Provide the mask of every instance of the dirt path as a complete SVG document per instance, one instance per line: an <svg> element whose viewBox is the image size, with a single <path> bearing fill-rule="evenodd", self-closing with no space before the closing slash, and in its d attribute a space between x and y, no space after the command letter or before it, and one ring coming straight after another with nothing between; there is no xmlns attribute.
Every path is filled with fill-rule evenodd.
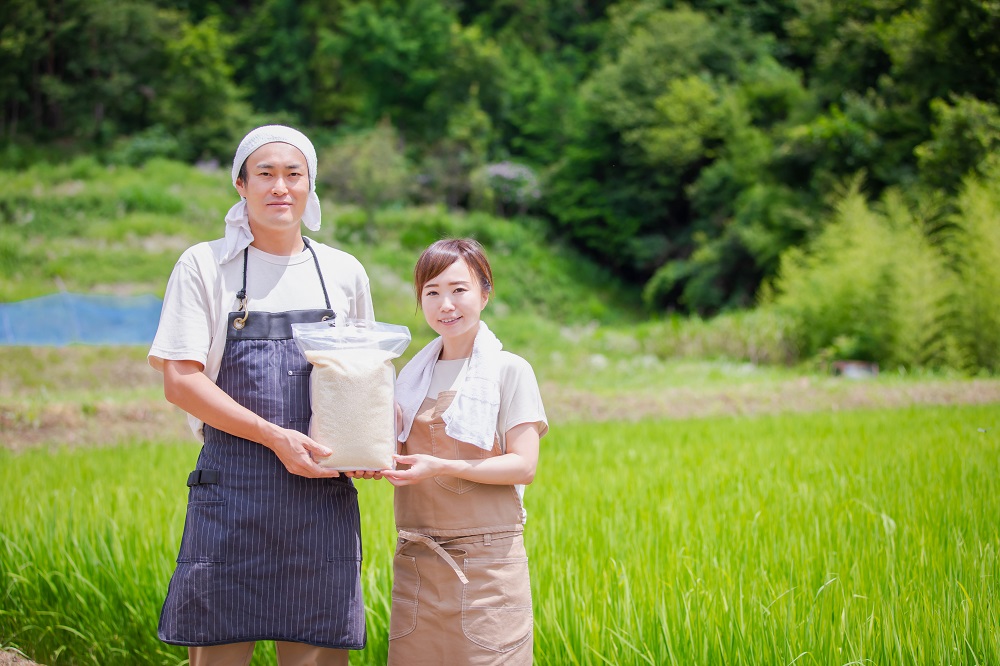
<svg viewBox="0 0 1000 666"><path fill-rule="evenodd" d="M879 382L825 378L800 378L766 386L750 384L721 389L690 389L674 387L649 391L618 392L611 396L604 396L564 386L549 385L542 388L550 421L577 421L636 420L648 418L666 418L677 419L716 416L734 416L788 412L833 411L878 408L894 408L923 405L983 404L1000 403L1000 380L942 380L888 384Z"/></svg>
<svg viewBox="0 0 1000 666"><path fill-rule="evenodd" d="M35 662L25 657L19 652L11 650L0 650L0 666L40 666Z"/></svg>
<svg viewBox="0 0 1000 666"><path fill-rule="evenodd" d="M674 419L816 411L839 411L870 408L933 405L1000 403L1000 380L942 380L890 383L806 377L765 385L747 384L724 388L691 389L678 387L622 392L604 395L563 385L547 384L542 387L548 418L553 423L661 418ZM185 415L146 387L135 398L91 401L25 401L0 394L0 440L5 448L14 450L53 445L80 446L106 446L141 441L191 442Z"/></svg>
<svg viewBox="0 0 1000 666"><path fill-rule="evenodd" d="M0 447L15 450L43 446L102 446L144 441L180 442L193 441L184 414L163 399L161 376L146 364L146 349L74 346L66 348L0 348ZM699 417L932 405L1000 403L1000 379L956 379L926 378L854 380L820 375L810 375L781 379L695 386L668 386L603 393L564 383L547 383L541 386L548 417L552 423L660 418L677 419Z"/></svg>

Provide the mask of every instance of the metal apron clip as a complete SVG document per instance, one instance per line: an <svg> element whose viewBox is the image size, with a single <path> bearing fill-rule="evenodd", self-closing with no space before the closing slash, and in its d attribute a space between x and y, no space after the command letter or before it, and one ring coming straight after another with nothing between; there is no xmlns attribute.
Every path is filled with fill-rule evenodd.
<svg viewBox="0 0 1000 666"><path fill-rule="evenodd" d="M247 305L249 299L245 296L245 292L241 291L240 294L244 294L240 300L239 311L243 312L243 316L233 319L233 325L235 329L240 330L244 328L249 315L249 311Z"/></svg>

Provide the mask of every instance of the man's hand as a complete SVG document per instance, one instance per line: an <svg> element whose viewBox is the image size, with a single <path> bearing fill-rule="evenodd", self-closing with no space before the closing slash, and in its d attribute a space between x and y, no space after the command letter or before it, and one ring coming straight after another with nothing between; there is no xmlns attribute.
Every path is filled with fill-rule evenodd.
<svg viewBox="0 0 1000 666"><path fill-rule="evenodd" d="M384 477L382 471L362 470L356 471L347 471L343 472L344 475L351 478L362 479L373 479L378 480Z"/></svg>
<svg viewBox="0 0 1000 666"><path fill-rule="evenodd" d="M307 436L295 430L281 428L274 425L266 440L261 443L271 449L278 457L290 473L309 478L324 478L341 476L339 471L320 466L317 461L332 454L329 449L319 444Z"/></svg>

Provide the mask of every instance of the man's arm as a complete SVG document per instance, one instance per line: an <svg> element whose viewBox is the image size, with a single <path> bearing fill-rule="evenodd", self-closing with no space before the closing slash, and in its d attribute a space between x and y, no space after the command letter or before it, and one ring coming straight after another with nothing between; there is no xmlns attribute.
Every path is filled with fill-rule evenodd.
<svg viewBox="0 0 1000 666"><path fill-rule="evenodd" d="M221 389L204 374L200 363L189 360L164 360L163 364L164 394L168 401L215 428L245 439L256 442L272 450L279 458L290 473L312 478L340 476L338 471L321 467L314 458L323 458L330 455L331 451L300 432L279 427L240 405Z"/></svg>

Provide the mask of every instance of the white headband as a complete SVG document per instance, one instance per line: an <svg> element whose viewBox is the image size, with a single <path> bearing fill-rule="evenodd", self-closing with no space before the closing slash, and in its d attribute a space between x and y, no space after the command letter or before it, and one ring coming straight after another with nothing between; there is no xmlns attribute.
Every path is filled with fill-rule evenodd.
<svg viewBox="0 0 1000 666"><path fill-rule="evenodd" d="M306 159L309 179L309 195L302 219L307 228L313 231L319 230L321 225L320 203L315 191L317 160L315 148L309 139L301 132L289 127L278 125L269 125L256 128L246 135L238 147L232 169L232 182L235 187L242 168L247 158L256 150L266 144L276 142L287 143L300 150ZM232 207L226 216L226 248L220 263L226 263L243 251L253 240L247 212L245 198Z"/></svg>

